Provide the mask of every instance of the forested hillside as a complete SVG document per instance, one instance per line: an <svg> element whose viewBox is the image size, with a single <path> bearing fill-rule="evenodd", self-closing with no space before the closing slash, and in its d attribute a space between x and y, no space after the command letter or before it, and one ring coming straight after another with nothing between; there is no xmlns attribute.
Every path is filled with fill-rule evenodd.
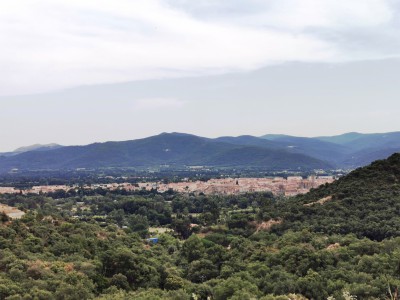
<svg viewBox="0 0 400 300"><path fill-rule="evenodd" d="M290 199L278 198L267 192L232 196L181 195L173 193L110 191L103 190L58 192L46 195L2 195L0 202L18 207L28 213L20 220L10 220L2 214L0 226L0 299L217 299L261 299L265 300L302 299L350 299L353 295L360 299L397 299L400 285L400 196L400 155L396 154L386 160L378 161L369 166L355 171L330 185L323 186L305 195Z"/></svg>
<svg viewBox="0 0 400 300"><path fill-rule="evenodd" d="M303 196L290 200L283 204L279 213L287 221L280 227L284 229L307 228L320 232L344 234L353 233L360 237L366 237L377 240L400 235L400 154L395 154L385 160L377 161L366 167L355 170L348 175L331 184L322 186ZM294 212L290 207L300 201L305 205L297 205ZM325 202L320 205L319 201Z"/></svg>

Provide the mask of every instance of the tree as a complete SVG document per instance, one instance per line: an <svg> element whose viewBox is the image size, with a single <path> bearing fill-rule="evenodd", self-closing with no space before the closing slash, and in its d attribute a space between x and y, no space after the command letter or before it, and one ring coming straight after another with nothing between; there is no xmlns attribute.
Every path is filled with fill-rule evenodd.
<svg viewBox="0 0 400 300"><path fill-rule="evenodd" d="M238 293L237 295L248 293L252 295L259 295L259 291L256 285L250 282L238 277L231 277L222 281L215 286L214 290L215 300L223 300L228 299L236 293Z"/></svg>
<svg viewBox="0 0 400 300"><path fill-rule="evenodd" d="M201 259L204 256L205 252L205 248L203 243L201 239L196 235L192 235L185 241L182 247L181 254L182 256L186 258L189 263L193 261Z"/></svg>
<svg viewBox="0 0 400 300"><path fill-rule="evenodd" d="M198 283L202 283L218 276L219 274L217 266L212 262L212 261L204 259L200 259L202 260L193 261L189 266L187 278L193 282Z"/></svg>

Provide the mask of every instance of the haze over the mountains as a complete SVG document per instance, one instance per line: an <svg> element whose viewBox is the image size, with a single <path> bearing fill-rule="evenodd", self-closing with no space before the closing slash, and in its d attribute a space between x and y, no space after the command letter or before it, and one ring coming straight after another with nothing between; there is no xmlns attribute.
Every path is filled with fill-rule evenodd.
<svg viewBox="0 0 400 300"><path fill-rule="evenodd" d="M1 53L0 66L0 152L8 152L24 145L56 143L64 145L81 145L91 143L142 138L164 132L186 132L209 137L246 135L260 136L268 132L304 136L335 135L348 131L369 132L386 132L398 130L400 79L399 4L389 0L366 0L338 1L330 0L212 1L164 0L99 2L92 0L61 0L56 2L20 0L0 2Z"/></svg>
<svg viewBox="0 0 400 300"><path fill-rule="evenodd" d="M318 169L330 170L343 168L347 169L366 165L372 161L383 158L400 151L400 132L369 134L364 134L352 132L337 136L327 136L311 138L274 134L269 134L259 137L248 135L233 137L226 136L213 139L182 133L164 133L142 139L117 142L96 143L85 146L36 145L0 155L0 172L7 172L12 169L29 170L59 170L81 168L142 168L166 166L173 168L178 168L192 166L202 166L236 168L256 168L269 171L288 170L308 171Z"/></svg>
<svg viewBox="0 0 400 300"><path fill-rule="evenodd" d="M260 136L268 132L304 136L334 135L349 131L368 132L385 132L398 130L399 102L396 95L400 95L400 61L393 60L336 64L287 63L249 72L187 78L139 81L119 84L87 86L52 93L0 98L0 127L8 129L0 131L0 152L10 151L24 145L56 143L64 145L77 145L114 140L129 140L155 135L161 132L189 132L197 135L210 137L247 135Z"/></svg>

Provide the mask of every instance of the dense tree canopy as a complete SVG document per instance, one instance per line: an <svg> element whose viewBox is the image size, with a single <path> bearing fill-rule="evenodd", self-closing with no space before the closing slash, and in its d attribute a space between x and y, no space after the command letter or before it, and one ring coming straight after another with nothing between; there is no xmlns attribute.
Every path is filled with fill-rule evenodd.
<svg viewBox="0 0 400 300"><path fill-rule="evenodd" d="M395 155L387 160L376 162L370 166L356 171L334 183L312 191L306 195L290 199L274 198L270 193L258 193L233 196L180 195L171 193L159 194L152 192L127 195L106 193L95 193L91 195L65 195L59 198L48 195L2 195L0 202L26 210L26 214L21 220L11 220L3 214L0 219L0 299L216 299L349 299L355 295L360 299L398 299L397 289L400 285L400 184L400 156Z"/></svg>

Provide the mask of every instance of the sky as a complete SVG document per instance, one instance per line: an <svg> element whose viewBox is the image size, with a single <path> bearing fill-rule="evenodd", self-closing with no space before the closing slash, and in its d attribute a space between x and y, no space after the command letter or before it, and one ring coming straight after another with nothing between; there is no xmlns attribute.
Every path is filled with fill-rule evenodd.
<svg viewBox="0 0 400 300"><path fill-rule="evenodd" d="M164 132L185 132L211 137L226 135L281 133L303 136L332 135L351 131L366 132L400 131L400 101L396 98L400 93L400 17L400 0L201 0L122 0L114 1L92 0L0 0L0 151L10 151L21 146L39 143L82 144L112 140L126 140L140 138Z"/></svg>

